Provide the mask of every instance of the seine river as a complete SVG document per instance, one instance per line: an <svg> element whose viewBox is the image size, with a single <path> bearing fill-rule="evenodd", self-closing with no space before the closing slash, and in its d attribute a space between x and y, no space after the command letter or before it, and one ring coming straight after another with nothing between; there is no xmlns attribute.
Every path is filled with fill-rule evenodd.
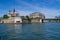
<svg viewBox="0 0 60 40"><path fill-rule="evenodd" d="M0 24L0 40L60 40L60 23L34 23L32 24Z"/></svg>

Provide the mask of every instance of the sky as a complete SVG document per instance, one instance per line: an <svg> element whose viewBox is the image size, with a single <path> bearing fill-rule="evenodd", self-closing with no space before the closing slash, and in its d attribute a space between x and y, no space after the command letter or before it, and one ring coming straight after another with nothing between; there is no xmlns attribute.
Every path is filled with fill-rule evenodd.
<svg viewBox="0 0 60 40"><path fill-rule="evenodd" d="M0 0L0 16L4 16L3 15L8 13L9 10L13 10L15 8L18 13L22 16L28 15L34 12L38 12L43 13L46 17L47 18L53 18L58 15L60 15L60 0Z"/></svg>

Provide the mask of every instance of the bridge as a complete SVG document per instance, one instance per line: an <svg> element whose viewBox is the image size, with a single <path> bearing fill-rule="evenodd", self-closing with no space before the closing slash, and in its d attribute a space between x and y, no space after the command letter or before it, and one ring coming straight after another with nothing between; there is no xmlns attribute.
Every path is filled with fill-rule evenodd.
<svg viewBox="0 0 60 40"><path fill-rule="evenodd" d="M42 19L42 22L60 22L60 19L54 19L51 18L47 19Z"/></svg>

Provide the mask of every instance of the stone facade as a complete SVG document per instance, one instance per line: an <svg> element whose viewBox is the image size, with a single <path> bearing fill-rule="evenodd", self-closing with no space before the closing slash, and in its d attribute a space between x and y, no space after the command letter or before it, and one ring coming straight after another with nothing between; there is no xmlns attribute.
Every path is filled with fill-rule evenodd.
<svg viewBox="0 0 60 40"><path fill-rule="evenodd" d="M21 17L14 17L14 23L22 23L22 21Z"/></svg>
<svg viewBox="0 0 60 40"><path fill-rule="evenodd" d="M13 20L11 19L1 19L1 23L13 23Z"/></svg>
<svg viewBox="0 0 60 40"><path fill-rule="evenodd" d="M45 15L41 13L37 12L35 12L29 15L30 18L37 18L44 19L45 17Z"/></svg>
<svg viewBox="0 0 60 40"><path fill-rule="evenodd" d="M22 23L22 20L18 13L15 11L15 8L12 12L10 9L7 15L10 17L7 19L1 19L1 23Z"/></svg>
<svg viewBox="0 0 60 40"><path fill-rule="evenodd" d="M45 18L45 17L42 13L36 12L33 13L28 16L31 18L31 23L36 22L42 23L41 22L43 21L41 20Z"/></svg>

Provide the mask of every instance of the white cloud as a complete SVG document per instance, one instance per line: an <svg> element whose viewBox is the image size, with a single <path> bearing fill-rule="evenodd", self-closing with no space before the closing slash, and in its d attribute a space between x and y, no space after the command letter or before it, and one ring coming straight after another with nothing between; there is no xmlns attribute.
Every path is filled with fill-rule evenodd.
<svg viewBox="0 0 60 40"><path fill-rule="evenodd" d="M25 10L26 11L20 10L18 11L21 13L23 14L21 15L26 15L30 13L35 12L35 11L44 13L47 18L53 18L55 16L60 14L60 10L56 9L54 9L43 7L45 8L37 6L36 6L23 1L18 1L16 2L23 4L21 5L26 5L28 9L29 8L30 9L31 8L33 10L29 11Z"/></svg>
<svg viewBox="0 0 60 40"><path fill-rule="evenodd" d="M30 15L28 14L33 12L29 11L23 10L18 10L17 8L17 12L21 15L19 16L23 16Z"/></svg>
<svg viewBox="0 0 60 40"><path fill-rule="evenodd" d="M20 4L25 5L29 8L36 10L38 10L43 9L39 7L28 3L23 1L15 0Z"/></svg>
<svg viewBox="0 0 60 40"><path fill-rule="evenodd" d="M60 10L48 9L42 9L40 12L44 14L45 14L46 18L54 18L55 16L60 14ZM22 10L18 10L17 10L19 14L20 12L20 15L25 15L23 16L28 15L32 13L37 11L32 11ZM38 10L38 12L39 12L39 11Z"/></svg>
<svg viewBox="0 0 60 40"><path fill-rule="evenodd" d="M43 12L47 18L53 18L57 15L60 15L60 10L56 9L46 9L48 8L41 10L42 14Z"/></svg>

